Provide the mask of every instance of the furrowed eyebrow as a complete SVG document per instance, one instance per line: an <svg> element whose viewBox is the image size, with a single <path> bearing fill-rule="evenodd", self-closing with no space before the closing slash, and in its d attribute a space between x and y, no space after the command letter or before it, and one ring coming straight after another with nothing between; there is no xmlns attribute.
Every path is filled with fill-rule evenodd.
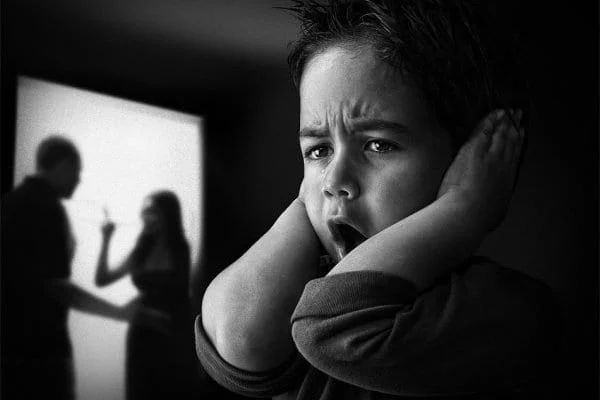
<svg viewBox="0 0 600 400"><path fill-rule="evenodd" d="M329 136L329 132L328 129L324 128L311 128L309 127L300 129L298 134L300 138L321 138Z"/></svg>
<svg viewBox="0 0 600 400"><path fill-rule="evenodd" d="M352 124L351 130L356 133L367 131L376 130L383 130L392 131L396 133L405 134L409 134L410 130L407 126L401 123L383 120L360 120L362 121L357 121Z"/></svg>
<svg viewBox="0 0 600 400"><path fill-rule="evenodd" d="M381 130L390 131L397 134L408 135L411 133L410 129L405 125L401 123L383 120L370 119L368 120L359 120L351 123L350 130L354 133L359 133L368 131ZM319 128L308 127L300 129L298 134L300 138L321 138L330 136L330 131L326 128Z"/></svg>

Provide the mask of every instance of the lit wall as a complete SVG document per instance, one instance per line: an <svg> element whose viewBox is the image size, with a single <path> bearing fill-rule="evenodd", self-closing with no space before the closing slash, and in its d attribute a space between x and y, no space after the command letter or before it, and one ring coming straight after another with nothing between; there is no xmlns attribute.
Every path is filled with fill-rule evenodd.
<svg viewBox="0 0 600 400"><path fill-rule="evenodd" d="M191 247L192 266L199 257L201 239L202 181L202 120L198 117L26 77L20 77L18 83L15 172L15 183L20 183L25 176L34 172L36 146L43 138L53 133L59 133L72 139L80 150L83 163L81 183L71 200L64 201L77 242L76 252L72 265L72 280L83 288L115 304L123 304L136 295L136 290L128 277L104 289L95 287L93 279L101 241L100 227L103 220L105 207L117 227L110 249L109 262L114 265L122 260L132 248L141 228L139 215L142 202L145 196L155 190L166 189L174 191L180 199L186 235ZM124 399L124 368L126 324L71 310L69 324L75 355L77 395L80 400L109 399Z"/></svg>

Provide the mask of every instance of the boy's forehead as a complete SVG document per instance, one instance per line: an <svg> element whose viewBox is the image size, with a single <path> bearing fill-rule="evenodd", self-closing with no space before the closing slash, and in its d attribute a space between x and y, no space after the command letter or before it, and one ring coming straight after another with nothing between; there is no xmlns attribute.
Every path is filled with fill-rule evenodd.
<svg viewBox="0 0 600 400"><path fill-rule="evenodd" d="M370 45L362 45L359 47L348 48L339 46L331 46L326 48L312 56L306 64L300 86L301 90L307 79L307 74L314 81L315 77L329 80L336 78L341 81L349 79L360 80L367 84L374 85L378 85L389 79L395 79L399 71L394 67L389 64L382 61L377 57Z"/></svg>
<svg viewBox="0 0 600 400"><path fill-rule="evenodd" d="M383 119L385 116L384 109L378 102L367 101L363 99L347 99L339 105L340 112L342 111L347 121L351 123L360 123L364 121ZM304 121L304 125L311 127L318 128L327 124L318 113L308 113Z"/></svg>
<svg viewBox="0 0 600 400"><path fill-rule="evenodd" d="M327 119L332 115L342 115L346 120L359 119L390 119L399 122L415 117L421 119L431 118L431 113L418 88L407 82L403 74L396 68L378 59L370 48L361 47L358 51L334 46L313 57L306 66L300 88L300 126L318 126L328 123Z"/></svg>

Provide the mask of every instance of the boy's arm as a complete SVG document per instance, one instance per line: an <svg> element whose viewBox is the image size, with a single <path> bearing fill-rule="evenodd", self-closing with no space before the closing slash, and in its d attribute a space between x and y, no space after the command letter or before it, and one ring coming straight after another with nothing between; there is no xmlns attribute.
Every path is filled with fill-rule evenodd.
<svg viewBox="0 0 600 400"><path fill-rule="evenodd" d="M375 235L367 240L347 255L330 271L330 275L354 271L378 271L400 276L415 284L420 292L474 252L486 234L499 224L506 212L512 193L521 147L523 132L513 127L507 114L502 111L495 111L487 116L476 129L472 137L460 150L445 176L436 201ZM515 117L520 120L520 112Z"/></svg>
<svg viewBox="0 0 600 400"><path fill-rule="evenodd" d="M377 271L399 276L413 283L419 292L432 284L434 280L447 272L475 251L483 237L483 233L480 227L472 221L473 217L468 202L458 194L445 194L430 205L370 238L340 261L329 273L329 275L359 271Z"/></svg>
<svg viewBox="0 0 600 400"><path fill-rule="evenodd" d="M418 293L410 282L393 275L377 272L353 272L316 279L308 283L292 318L292 333L299 352L314 367L335 379L364 389L401 396L433 396L529 389L540 382L548 382L553 363L559 350L556 336L560 326L560 310L551 292L545 285L516 271L502 267L486 260L474 258L453 271L424 292Z"/></svg>
<svg viewBox="0 0 600 400"><path fill-rule="evenodd" d="M268 231L239 259L218 275L207 288L202 303L202 321L204 330L221 357L230 364L243 370L252 371L264 371L277 366L289 359L295 349L291 334L290 318L306 283L319 275L319 242L308 219L303 202L296 198L287 208Z"/></svg>

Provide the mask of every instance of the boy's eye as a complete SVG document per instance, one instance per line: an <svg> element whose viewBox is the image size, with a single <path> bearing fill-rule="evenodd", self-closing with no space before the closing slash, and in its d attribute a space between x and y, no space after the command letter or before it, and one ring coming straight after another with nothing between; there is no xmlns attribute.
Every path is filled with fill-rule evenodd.
<svg viewBox="0 0 600 400"><path fill-rule="evenodd" d="M328 156L332 153L332 149L328 146L322 146L324 145L320 146L317 146L310 149L305 153L305 157L309 159L318 159L323 158Z"/></svg>
<svg viewBox="0 0 600 400"><path fill-rule="evenodd" d="M366 148L367 150L372 151L378 153L386 153L394 150L398 147L393 144L386 141L380 140L372 140L367 143Z"/></svg>

